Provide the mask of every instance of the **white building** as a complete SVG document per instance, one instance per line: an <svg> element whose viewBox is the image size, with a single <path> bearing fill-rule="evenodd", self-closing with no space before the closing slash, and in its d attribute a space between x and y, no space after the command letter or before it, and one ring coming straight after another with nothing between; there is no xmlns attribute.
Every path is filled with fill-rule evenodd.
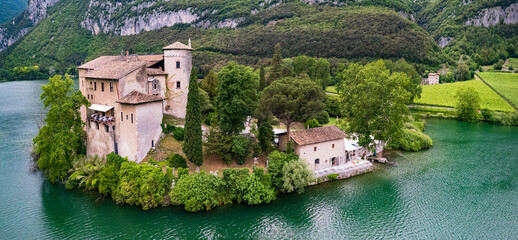
<svg viewBox="0 0 518 240"><path fill-rule="evenodd" d="M428 76L428 85L435 85L439 84L439 80L440 76L438 73L429 73Z"/></svg>

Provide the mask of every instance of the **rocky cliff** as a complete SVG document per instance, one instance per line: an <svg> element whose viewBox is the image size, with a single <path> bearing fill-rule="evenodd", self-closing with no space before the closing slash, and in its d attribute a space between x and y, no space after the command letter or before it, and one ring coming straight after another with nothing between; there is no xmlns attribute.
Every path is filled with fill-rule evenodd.
<svg viewBox="0 0 518 240"><path fill-rule="evenodd" d="M491 8L487 8L483 9L474 17L466 21L466 26L474 25L475 26L482 26L486 27L495 26L501 23L506 24L514 24L518 23L518 3L515 3L503 9L501 6Z"/></svg>

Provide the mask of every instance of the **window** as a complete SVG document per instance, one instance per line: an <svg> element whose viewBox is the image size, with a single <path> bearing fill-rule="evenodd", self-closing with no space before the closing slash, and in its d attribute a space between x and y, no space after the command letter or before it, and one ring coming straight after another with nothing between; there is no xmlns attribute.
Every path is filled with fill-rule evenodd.
<svg viewBox="0 0 518 240"><path fill-rule="evenodd" d="M102 82L101 85L101 91L104 92L104 82Z"/></svg>
<svg viewBox="0 0 518 240"><path fill-rule="evenodd" d="M317 147L314 147L314 151L317 151Z"/></svg>
<svg viewBox="0 0 518 240"><path fill-rule="evenodd" d="M131 123L133 123L133 113L131 113Z"/></svg>
<svg viewBox="0 0 518 240"><path fill-rule="evenodd" d="M109 132L109 128L108 125L105 125L105 128L106 132Z"/></svg>
<svg viewBox="0 0 518 240"><path fill-rule="evenodd" d="M87 99L90 99L90 95L88 93L87 95Z"/></svg>
<svg viewBox="0 0 518 240"><path fill-rule="evenodd" d="M335 144L332 144L332 148L334 149L335 148Z"/></svg>
<svg viewBox="0 0 518 240"><path fill-rule="evenodd" d="M151 147L154 147L154 140L152 140L151 143Z"/></svg>
<svg viewBox="0 0 518 240"><path fill-rule="evenodd" d="M178 81L176 83L176 88L179 89L181 88L181 83L182 82Z"/></svg>
<svg viewBox="0 0 518 240"><path fill-rule="evenodd" d="M177 61L176 64L176 68L179 69L180 67L180 61Z"/></svg>
<svg viewBox="0 0 518 240"><path fill-rule="evenodd" d="M123 112L121 112L121 123L123 120Z"/></svg>
<svg viewBox="0 0 518 240"><path fill-rule="evenodd" d="M317 159L319 158L315 159L315 164L319 164L319 159Z"/></svg>
<svg viewBox="0 0 518 240"><path fill-rule="evenodd" d="M110 92L113 92L113 82L110 82Z"/></svg>
<svg viewBox="0 0 518 240"><path fill-rule="evenodd" d="M153 89L156 89L154 90L158 89L158 84L154 83L156 84L153 84Z"/></svg>
<svg viewBox="0 0 518 240"><path fill-rule="evenodd" d="M90 95L92 101L94 99L94 95Z"/></svg>
<svg viewBox="0 0 518 240"><path fill-rule="evenodd" d="M94 82L94 90L95 92L97 88L96 87L96 82Z"/></svg>
<svg viewBox="0 0 518 240"><path fill-rule="evenodd" d="M128 120L128 115L126 115L126 120Z"/></svg>

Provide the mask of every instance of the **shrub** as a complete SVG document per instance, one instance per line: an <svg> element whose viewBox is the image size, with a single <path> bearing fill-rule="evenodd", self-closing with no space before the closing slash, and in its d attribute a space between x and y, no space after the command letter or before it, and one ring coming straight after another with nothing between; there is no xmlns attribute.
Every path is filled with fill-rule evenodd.
<svg viewBox="0 0 518 240"><path fill-rule="evenodd" d="M329 123L329 116L328 112L324 111L321 114L316 117L316 120L321 124L325 124Z"/></svg>
<svg viewBox="0 0 518 240"><path fill-rule="evenodd" d="M189 174L189 169L187 168L183 168L179 167L178 170L178 179L184 176L188 176Z"/></svg>
<svg viewBox="0 0 518 240"><path fill-rule="evenodd" d="M172 125L168 125L164 123L161 124L161 125L163 133L165 134L169 134L174 132L175 128L176 127Z"/></svg>
<svg viewBox="0 0 518 240"><path fill-rule="evenodd" d="M408 151L420 151L420 150L429 148L433 145L432 140L430 137L423 133L412 129L404 129L403 132L402 136L399 140L397 145L396 143L396 147Z"/></svg>
<svg viewBox="0 0 518 240"><path fill-rule="evenodd" d="M250 141L248 137L239 135L239 136L234 137L232 143L232 147L231 151L238 164L242 165L246 162L248 155L250 152Z"/></svg>
<svg viewBox="0 0 518 240"><path fill-rule="evenodd" d="M109 165L116 165L119 169L123 162L128 162L128 158L127 157L123 158L117 154L116 154L113 152L106 156L106 164Z"/></svg>
<svg viewBox="0 0 518 240"><path fill-rule="evenodd" d="M285 153L278 151L274 151L268 155L268 165L267 169L269 174L271 174L272 178L272 185L278 189L282 188L282 180L283 174L282 170L285 163L298 160L298 156L297 155L292 153L290 154Z"/></svg>
<svg viewBox="0 0 518 240"><path fill-rule="evenodd" d="M333 181L337 179L339 175L340 174L335 173L333 174L331 174L327 175L328 182L329 181Z"/></svg>
<svg viewBox="0 0 518 240"><path fill-rule="evenodd" d="M252 175L248 178L247 189L243 197L243 198L247 204L251 205L264 203L268 203L276 199L276 194L275 190L272 185L271 178L271 174L265 174L263 168L258 168L254 167Z"/></svg>
<svg viewBox="0 0 518 240"><path fill-rule="evenodd" d="M327 94L324 100L325 106L325 110L330 116L337 117L335 116L341 117L340 106L340 101L338 96L335 96Z"/></svg>
<svg viewBox="0 0 518 240"><path fill-rule="evenodd" d="M224 203L225 197L223 193L224 182L221 178L202 171L202 172L189 175L179 178L175 186L170 193L171 200L174 202L185 205L185 210L193 212L199 211L204 209L209 210Z"/></svg>
<svg viewBox="0 0 518 240"><path fill-rule="evenodd" d="M173 131L174 133L174 138L179 141L184 141L185 136L184 132L184 128L179 127L175 127Z"/></svg>
<svg viewBox="0 0 518 240"><path fill-rule="evenodd" d="M230 164L232 159L232 152L231 152L233 144L233 140L232 136L225 134L218 129L214 128L211 128L209 133L207 137L207 141L205 144L207 147L207 153L214 154L222 158L226 162L224 163Z"/></svg>
<svg viewBox="0 0 518 240"><path fill-rule="evenodd" d="M208 113L204 121L205 124L209 126L210 126L216 122L217 120L217 116L215 112L212 112Z"/></svg>
<svg viewBox="0 0 518 240"><path fill-rule="evenodd" d="M184 157L178 154L174 153L173 153L169 155L166 160L169 166L175 168L188 168L186 161Z"/></svg>
<svg viewBox="0 0 518 240"><path fill-rule="evenodd" d="M304 189L309 183L313 181L314 177L313 172L308 167L308 163L304 160L300 159L298 160L285 163L282 169L282 186L280 190L283 192L291 192L296 191L301 194L304 190Z"/></svg>
<svg viewBox="0 0 518 240"><path fill-rule="evenodd" d="M305 126L306 130L308 128L313 128L320 127L319 121L315 119L310 119L305 122Z"/></svg>

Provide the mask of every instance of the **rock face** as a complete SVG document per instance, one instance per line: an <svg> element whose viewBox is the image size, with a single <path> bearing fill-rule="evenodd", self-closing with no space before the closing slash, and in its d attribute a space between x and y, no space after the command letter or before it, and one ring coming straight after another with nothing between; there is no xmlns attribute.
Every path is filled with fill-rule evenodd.
<svg viewBox="0 0 518 240"><path fill-rule="evenodd" d="M17 22L13 21L8 25L3 25L4 27L0 28L0 52L16 42L19 39L29 32L32 28L32 27L37 25L41 20L47 16L47 9L57 3L60 0L29 0L26 10L23 14L23 18ZM30 21L30 23L24 25L30 26L19 29L16 29L15 25L22 23L27 22Z"/></svg>
<svg viewBox="0 0 518 240"><path fill-rule="evenodd" d="M494 26L502 22L505 24L514 24L518 23L518 3L514 3L506 8L499 7L487 8L480 11L477 16L466 21L466 26L474 25L475 26L482 26L487 27Z"/></svg>
<svg viewBox="0 0 518 240"><path fill-rule="evenodd" d="M445 47L455 39L452 37L440 37L440 38L437 42L439 46L439 47L443 48Z"/></svg>

